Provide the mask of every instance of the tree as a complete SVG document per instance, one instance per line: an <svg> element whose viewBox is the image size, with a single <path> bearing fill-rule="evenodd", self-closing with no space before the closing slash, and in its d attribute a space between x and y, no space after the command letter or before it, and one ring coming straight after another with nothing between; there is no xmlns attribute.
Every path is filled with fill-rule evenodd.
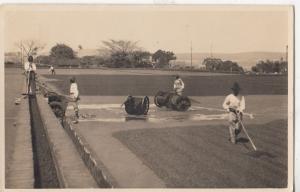
<svg viewBox="0 0 300 192"><path fill-rule="evenodd" d="M152 67L150 59L151 53L147 51L135 51L130 54L130 58L132 67Z"/></svg>
<svg viewBox="0 0 300 192"><path fill-rule="evenodd" d="M129 41L125 40L114 40L112 39L108 41L102 41L103 47L99 50L101 54L102 52L102 56L106 57L108 62L105 64L109 67L114 67L118 68L123 67L146 67L150 66L151 61L150 60L151 53L144 51L137 44L138 42Z"/></svg>
<svg viewBox="0 0 300 192"><path fill-rule="evenodd" d="M255 66L254 66L250 69L254 72L263 73L286 73L287 71L287 62L282 59L281 60L277 60L273 61L267 60L263 61L263 60L258 61Z"/></svg>
<svg viewBox="0 0 300 192"><path fill-rule="evenodd" d="M138 42L136 40L136 42L124 40L115 40L111 39L108 41L102 41L103 46L99 49L99 51L105 54L107 54L111 55L117 53L123 53L128 54L133 52L134 51L140 50L140 49L137 45Z"/></svg>
<svg viewBox="0 0 300 192"><path fill-rule="evenodd" d="M256 66L252 66L251 70L256 73L258 72L258 68Z"/></svg>
<svg viewBox="0 0 300 192"><path fill-rule="evenodd" d="M107 57L107 61L108 61L106 65L109 67L114 67L118 68L123 67L130 67L131 65L130 58L130 54L136 50L140 49L137 45L137 42L135 42L124 40L115 40L111 39L108 41L102 41L103 46L102 46L100 50L99 50L102 55L102 56Z"/></svg>
<svg viewBox="0 0 300 192"><path fill-rule="evenodd" d="M72 48L64 44L58 44L52 47L50 52L50 56L53 57L61 59L73 59L75 58L75 54Z"/></svg>
<svg viewBox="0 0 300 192"><path fill-rule="evenodd" d="M205 65L206 70L211 71L216 71L220 68L220 64L221 66L223 61L221 59L215 58L205 58L202 63L202 65Z"/></svg>
<svg viewBox="0 0 300 192"><path fill-rule="evenodd" d="M19 50L20 57L21 63L24 63L24 57L33 56L37 55L39 51L41 51L45 46L46 45L36 40L23 40L25 41L20 41L15 43L15 45Z"/></svg>
<svg viewBox="0 0 300 192"><path fill-rule="evenodd" d="M202 65L205 65L206 70L211 71L228 72L244 72L244 69L238 65L238 63L228 60L226 60L224 61L218 58L205 58L202 63Z"/></svg>
<svg viewBox="0 0 300 192"><path fill-rule="evenodd" d="M46 65L50 64L51 60L51 57L46 55L39 55L41 56L37 56L35 60L36 63L41 64L48 64Z"/></svg>
<svg viewBox="0 0 300 192"><path fill-rule="evenodd" d="M161 50L160 49L156 51L152 56L152 60L156 63L156 67L162 68L163 67L169 66L169 62L172 60L176 60L176 57L174 53L170 51L167 51Z"/></svg>
<svg viewBox="0 0 300 192"><path fill-rule="evenodd" d="M93 68L98 67L104 64L105 62L103 58L95 56L85 56L81 58L80 59L80 66L83 68Z"/></svg>
<svg viewBox="0 0 300 192"><path fill-rule="evenodd" d="M125 52L119 51L112 53L108 63L109 67L119 68L124 67L130 67L132 66L131 63L129 54Z"/></svg>
<svg viewBox="0 0 300 192"><path fill-rule="evenodd" d="M45 46L46 45L41 43L41 42L34 40L27 40L23 41L20 41L15 43L15 44L19 49L19 50L24 52L27 55L25 56L30 56L30 55L34 56L37 55L38 51L42 50Z"/></svg>

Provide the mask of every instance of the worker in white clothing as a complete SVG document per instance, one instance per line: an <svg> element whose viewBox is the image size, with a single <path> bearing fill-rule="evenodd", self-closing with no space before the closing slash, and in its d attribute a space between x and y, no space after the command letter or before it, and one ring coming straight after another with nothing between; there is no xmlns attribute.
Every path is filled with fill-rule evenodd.
<svg viewBox="0 0 300 192"><path fill-rule="evenodd" d="M55 76L55 70L53 65L51 65L49 70L53 76L54 74Z"/></svg>
<svg viewBox="0 0 300 192"><path fill-rule="evenodd" d="M184 88L184 86L185 86L183 81L182 80L179 75L176 75L174 83L174 90L176 94L181 96L183 92Z"/></svg>
<svg viewBox="0 0 300 192"><path fill-rule="evenodd" d="M235 144L236 142L237 135L240 133L241 129L239 125L239 120L242 119L243 115L243 111L245 110L245 100L244 96L240 95L240 91L241 89L238 83L236 81L231 88L233 93L227 96L223 104L223 108L229 112L229 116L228 119L229 123L229 127L230 141Z"/></svg>
<svg viewBox="0 0 300 192"><path fill-rule="evenodd" d="M26 78L26 93L23 94L30 95L35 95L35 83L36 69L36 65L37 64L33 63L33 57L31 56L28 57L28 63L27 61L24 65L24 67Z"/></svg>
<svg viewBox="0 0 300 192"><path fill-rule="evenodd" d="M78 123L79 113L78 102L80 98L79 97L79 93L78 86L76 82L76 78L74 77L73 76L70 80L70 96L71 100L70 102L73 106L73 108L75 112L75 120L73 122L74 124Z"/></svg>

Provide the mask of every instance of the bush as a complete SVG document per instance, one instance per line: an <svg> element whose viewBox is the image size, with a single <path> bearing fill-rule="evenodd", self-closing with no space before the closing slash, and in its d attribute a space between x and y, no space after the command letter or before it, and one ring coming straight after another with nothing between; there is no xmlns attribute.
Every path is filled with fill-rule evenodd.
<svg viewBox="0 0 300 192"><path fill-rule="evenodd" d="M264 61L262 60L257 62L257 64L251 68L252 71L256 73L287 73L288 67L288 65L286 61L283 61L283 59L279 60L281 61L275 60L277 61L272 61L268 60Z"/></svg>
<svg viewBox="0 0 300 192"><path fill-rule="evenodd" d="M158 50L152 55L152 59L155 63L155 67L161 68L165 68L169 67L169 62L172 60L176 60L176 57L174 53L170 51L167 51L161 50L160 49Z"/></svg>
<svg viewBox="0 0 300 192"><path fill-rule="evenodd" d="M224 61L218 58L205 58L202 63L208 71L213 72L236 72L240 73L244 72L244 69L235 62L228 60Z"/></svg>
<svg viewBox="0 0 300 192"><path fill-rule="evenodd" d="M80 60L75 58L76 59L59 58L55 58L51 57L51 60L49 64L55 66L55 67L70 68L79 68L80 64Z"/></svg>
<svg viewBox="0 0 300 192"><path fill-rule="evenodd" d="M50 56L42 55L37 57L36 57L34 62L37 63L49 65L51 62L51 57Z"/></svg>
<svg viewBox="0 0 300 192"><path fill-rule="evenodd" d="M93 56L85 56L81 58L80 59L80 67L83 68L95 68L103 66L105 63L105 59L101 57Z"/></svg>

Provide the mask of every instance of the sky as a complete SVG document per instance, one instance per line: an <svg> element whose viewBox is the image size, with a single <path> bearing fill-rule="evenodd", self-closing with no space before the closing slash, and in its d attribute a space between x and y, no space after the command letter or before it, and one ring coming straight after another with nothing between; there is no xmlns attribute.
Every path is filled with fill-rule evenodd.
<svg viewBox="0 0 300 192"><path fill-rule="evenodd" d="M289 24L290 7L286 6L250 6L246 7L238 6L139 6L66 6L28 6L11 6L4 7L5 13L5 51L17 51L15 43L21 40L33 39L46 45L43 52L48 52L56 43L65 43L75 50L78 49L78 45L82 45L83 49L99 49L102 45L102 41L111 39L122 40L138 41L138 45L148 51L153 52L159 49L168 50L178 53L183 53L190 52L192 43L193 52L211 52L225 53L248 52L264 51L271 52L285 52L285 47L288 43L288 36L289 32L292 28Z"/></svg>

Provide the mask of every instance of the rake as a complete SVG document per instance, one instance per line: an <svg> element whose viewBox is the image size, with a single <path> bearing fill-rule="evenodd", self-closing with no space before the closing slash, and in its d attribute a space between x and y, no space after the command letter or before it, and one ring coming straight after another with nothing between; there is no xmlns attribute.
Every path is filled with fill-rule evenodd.
<svg viewBox="0 0 300 192"><path fill-rule="evenodd" d="M241 119L239 114L237 115L238 117L238 119L243 129L243 131L244 131L252 146L255 151L257 151L257 149L254 143L248 133L244 125L242 120Z"/></svg>

